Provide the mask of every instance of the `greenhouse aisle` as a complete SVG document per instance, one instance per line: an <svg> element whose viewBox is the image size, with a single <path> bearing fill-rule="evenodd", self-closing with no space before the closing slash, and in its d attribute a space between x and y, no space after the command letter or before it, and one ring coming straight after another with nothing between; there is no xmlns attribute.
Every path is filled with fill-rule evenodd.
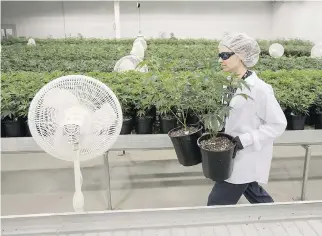
<svg viewBox="0 0 322 236"><path fill-rule="evenodd" d="M124 155L119 152L110 152L112 188L112 200L114 209L154 208L196 206L206 205L208 194L212 187L212 181L205 179L201 171L201 165L190 167L183 167L178 164L173 149L163 151L136 151L128 152ZM2 215L23 214L30 214L73 211L72 200L74 188L72 163L61 161L44 154L24 154L22 155L2 155L2 177L1 181L2 195L1 203ZM301 192L301 183L304 158L304 150L299 147L288 148L284 147L275 147L269 183L265 187L277 202L294 201L299 199ZM107 205L105 188L103 162L102 158L98 158L89 162L84 162L82 171L84 180L83 189L85 196L85 209L88 211L105 210ZM322 174L319 168L322 164L322 147L313 147L312 152L313 156L310 169L310 177L307 196L309 200L322 200ZM239 203L247 203L246 199L242 198Z"/></svg>

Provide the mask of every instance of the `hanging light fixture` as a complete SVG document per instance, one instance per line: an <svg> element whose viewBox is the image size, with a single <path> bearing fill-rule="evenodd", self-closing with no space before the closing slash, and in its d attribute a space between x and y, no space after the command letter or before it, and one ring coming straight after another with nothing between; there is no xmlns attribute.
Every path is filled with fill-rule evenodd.
<svg viewBox="0 0 322 236"><path fill-rule="evenodd" d="M140 6L141 6L140 2L137 2L138 13L139 25L139 35L141 35L141 23L140 10Z"/></svg>

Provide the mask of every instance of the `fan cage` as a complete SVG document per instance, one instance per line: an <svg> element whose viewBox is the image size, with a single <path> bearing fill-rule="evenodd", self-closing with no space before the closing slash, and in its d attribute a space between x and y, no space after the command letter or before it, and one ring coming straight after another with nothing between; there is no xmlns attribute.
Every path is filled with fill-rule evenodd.
<svg viewBox="0 0 322 236"><path fill-rule="evenodd" d="M128 55L123 57L115 63L114 71L119 72L123 72L131 70L134 70L145 73L148 72L148 67L145 65L139 68L138 67L139 63L143 62L142 61L141 59L133 55ZM133 66L130 68L123 68L121 67L122 63L127 62L127 61L131 63L132 63Z"/></svg>
<svg viewBox="0 0 322 236"><path fill-rule="evenodd" d="M103 154L113 145L120 133L123 119L121 106L117 98L110 88L101 82L91 77L78 75L70 75L61 77L50 82L42 88L36 95L31 103L28 114L28 124L32 135L37 144L43 148L48 153L60 159L71 161L75 160L76 156L73 146L68 141L71 137L65 132L66 128L61 123L61 118L71 102L67 97L65 102L65 98L50 96L50 92L56 91L67 91L75 96L82 109L88 113L86 121L83 128L87 126L87 131L80 137L79 142L80 149L79 152L81 161L87 160ZM50 106L50 101L53 99L62 101L58 108L57 105ZM104 114L104 110L113 111L108 114ZM112 120L108 116L112 114L115 115ZM106 106L111 110L105 110Z"/></svg>

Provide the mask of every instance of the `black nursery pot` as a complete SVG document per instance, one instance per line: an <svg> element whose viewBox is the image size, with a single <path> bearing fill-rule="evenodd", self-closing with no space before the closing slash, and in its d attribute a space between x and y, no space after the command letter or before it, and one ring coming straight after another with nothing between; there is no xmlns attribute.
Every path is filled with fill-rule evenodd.
<svg viewBox="0 0 322 236"><path fill-rule="evenodd" d="M312 105L309 109L309 114L306 118L305 124L310 126L314 126L315 124L315 115L316 117L315 111L315 107L313 106Z"/></svg>
<svg viewBox="0 0 322 236"><path fill-rule="evenodd" d="M306 116L290 115L288 115L287 118L287 129L292 130L304 130L306 118Z"/></svg>
<svg viewBox="0 0 322 236"><path fill-rule="evenodd" d="M150 116L148 117L137 117L136 120L135 129L137 134L152 134L153 132L153 128L154 118Z"/></svg>
<svg viewBox="0 0 322 236"><path fill-rule="evenodd" d="M157 120L156 119L156 108L154 105L152 108L147 111L146 112L146 116L149 117L153 117L153 121Z"/></svg>
<svg viewBox="0 0 322 236"><path fill-rule="evenodd" d="M1 137L6 137L5 126L4 127L4 122L5 121L1 120Z"/></svg>
<svg viewBox="0 0 322 236"><path fill-rule="evenodd" d="M25 125L26 137L32 137L29 127L28 123L26 120Z"/></svg>
<svg viewBox="0 0 322 236"><path fill-rule="evenodd" d="M315 129L322 129L322 114L316 114L315 117Z"/></svg>
<svg viewBox="0 0 322 236"><path fill-rule="evenodd" d="M199 127L198 131L189 135L182 136L176 137L172 137L170 136L171 132L181 129L181 126L169 131L168 135L173 143L176 154L177 157L180 164L184 166L193 166L201 163L201 154L200 149L197 144L197 141L199 137L201 137L202 133L202 129L203 128Z"/></svg>
<svg viewBox="0 0 322 236"><path fill-rule="evenodd" d="M202 156L202 165L204 176L214 181L224 181L230 177L233 169L233 165L235 156L235 144L229 149L222 151L213 151L207 150L202 148L200 144L202 140L207 140L212 136L209 134L205 134L198 139L198 145L200 148ZM217 137L218 136L224 136L231 140L233 139L233 137L224 133L218 133Z"/></svg>
<svg viewBox="0 0 322 236"><path fill-rule="evenodd" d="M199 123L199 118L197 116L190 113L188 113L187 120L187 124L190 125L195 125Z"/></svg>
<svg viewBox="0 0 322 236"><path fill-rule="evenodd" d="M121 130L120 134L122 135L131 134L132 131L134 126L134 119L131 117L123 117L123 121Z"/></svg>
<svg viewBox="0 0 322 236"><path fill-rule="evenodd" d="M25 135L25 130L24 121L23 121L19 119L17 120L5 120L4 123L5 132L7 137L24 137Z"/></svg>
<svg viewBox="0 0 322 236"><path fill-rule="evenodd" d="M290 130L290 121L291 111L288 109L287 108L284 112L284 114L286 118L287 122L287 126L286 129L289 130Z"/></svg>
<svg viewBox="0 0 322 236"><path fill-rule="evenodd" d="M171 130L175 128L176 126L177 128L177 119L174 117L169 118L160 116L160 121L161 133L166 134Z"/></svg>

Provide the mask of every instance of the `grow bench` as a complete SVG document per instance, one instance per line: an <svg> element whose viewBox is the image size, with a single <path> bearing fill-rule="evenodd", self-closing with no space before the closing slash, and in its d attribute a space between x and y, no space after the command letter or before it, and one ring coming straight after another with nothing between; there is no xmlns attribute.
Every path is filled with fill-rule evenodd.
<svg viewBox="0 0 322 236"><path fill-rule="evenodd" d="M276 146L301 146L306 150L305 154L301 196L301 200L306 200L307 185L311 155L311 145L322 145L322 130L302 130L300 131L287 131L283 133L283 135L278 138L274 144ZM110 151L139 150L156 150L173 149L173 145L167 134L149 134L147 135L120 135ZM36 143L32 138L1 138L1 153L5 154L24 153L35 153L44 152ZM108 157L108 152L103 155L104 163L104 168L106 173L107 183L107 188L108 210L112 209L109 162Z"/></svg>
<svg viewBox="0 0 322 236"><path fill-rule="evenodd" d="M65 236L155 236L226 236L230 235L237 236L241 235L254 236L322 236L322 201L303 202L279 203L273 203L248 205L200 207L161 209L109 211L77 213L43 214L39 215L6 216L1 217L2 229L2 235L11 236L25 235L32 236L52 236L56 235Z"/></svg>

